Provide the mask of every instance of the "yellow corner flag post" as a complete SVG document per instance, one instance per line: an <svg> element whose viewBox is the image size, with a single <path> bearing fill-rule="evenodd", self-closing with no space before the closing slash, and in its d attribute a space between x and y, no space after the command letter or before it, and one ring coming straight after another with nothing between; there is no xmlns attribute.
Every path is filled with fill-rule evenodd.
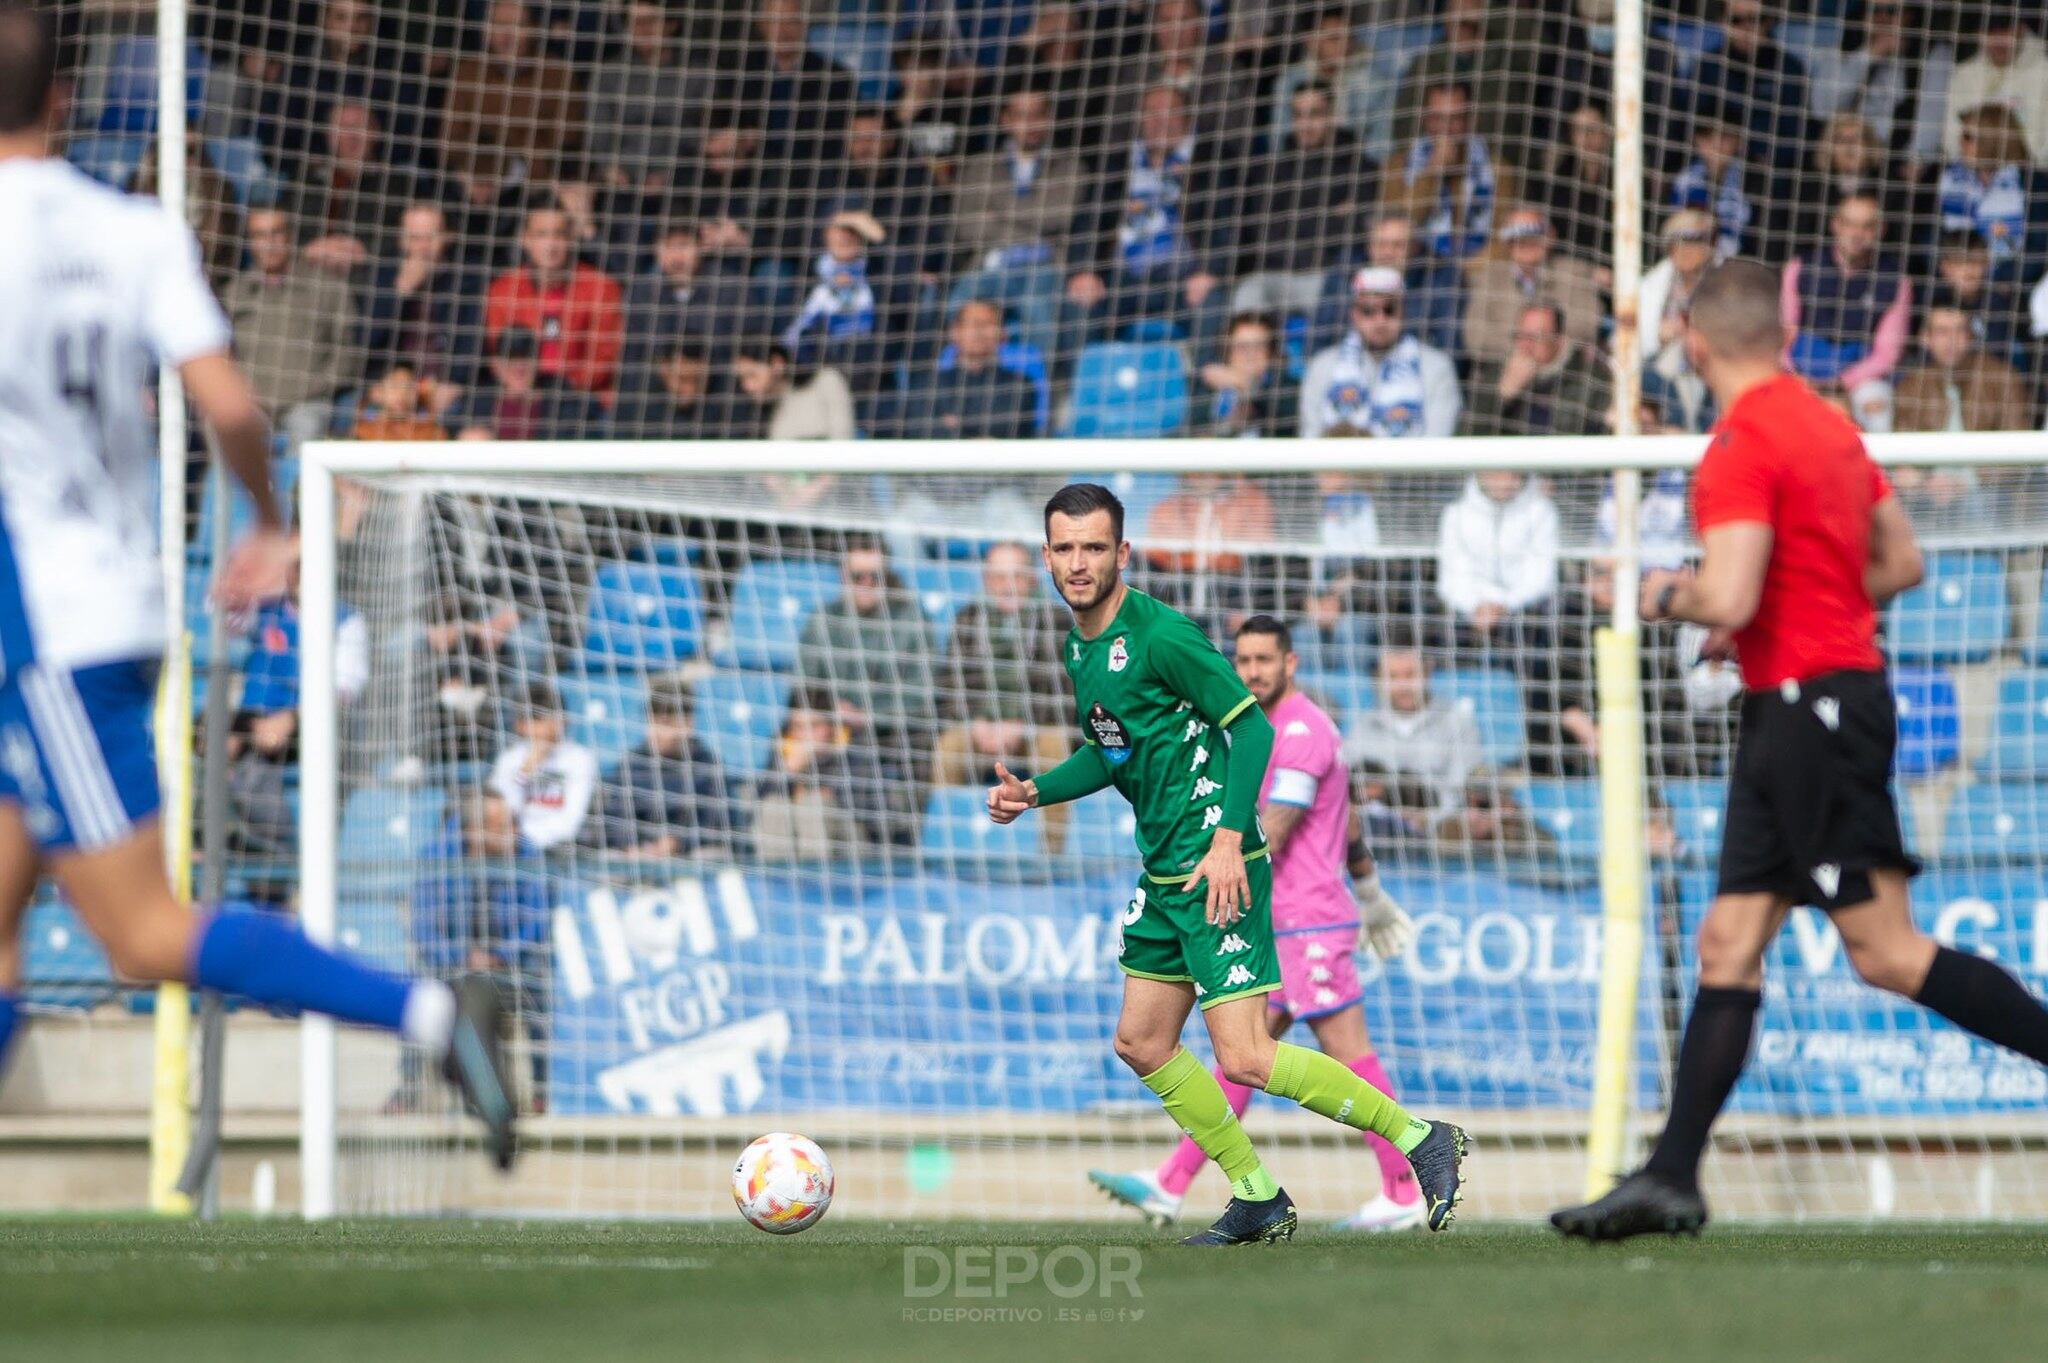
<svg viewBox="0 0 2048 1363"><path fill-rule="evenodd" d="M188 987L181 983L164 983L157 987L154 1020L154 1053L149 1145L149 1209L159 1215L188 1216L193 1212L192 1200L176 1188L190 1145L192 1118L189 1093L191 1016ZM178 634L160 682L157 712L157 762L163 785L162 804L167 867L175 894L189 904L191 889L192 803L190 638Z"/></svg>
<svg viewBox="0 0 2048 1363"><path fill-rule="evenodd" d="M1596 678L1599 700L1600 751L1602 947L1592 1106L1588 1131L1586 1195L1589 1200L1603 1196L1621 1176L1627 1137L1639 981L1643 958L1645 894L1644 822L1642 801L1643 733L1639 688L1639 634L1608 629L1598 630L1595 642Z"/></svg>

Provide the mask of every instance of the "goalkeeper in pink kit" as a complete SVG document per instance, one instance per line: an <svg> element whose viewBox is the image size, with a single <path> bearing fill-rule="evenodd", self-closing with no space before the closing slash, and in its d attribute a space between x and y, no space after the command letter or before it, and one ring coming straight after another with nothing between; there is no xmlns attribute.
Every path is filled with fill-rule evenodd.
<svg viewBox="0 0 2048 1363"><path fill-rule="evenodd" d="M1381 887L1351 808L1348 773L1339 754L1340 736L1332 720L1294 685L1296 662L1287 625L1271 616L1253 616L1240 626L1234 639L1237 674L1265 711L1277 735L1260 797L1259 815L1273 858L1273 925L1283 988L1268 997L1271 1034L1281 1037L1297 1020L1307 1022L1322 1050L1387 1095L1395 1092L1366 1034L1355 955L1361 925L1375 954L1386 960L1406 950L1415 934L1412 923ZM1112 1198L1161 1223L1177 1218L1186 1189L1207 1159L1192 1139L1185 1138L1157 1170L1115 1174L1092 1170L1089 1178ZM1364 1133L1379 1168L1378 1191L1339 1226L1360 1231L1400 1231L1423 1225L1425 1211L1408 1160L1384 1139ZM1253 1090L1224 1080L1217 1075L1233 1111L1242 1114Z"/></svg>

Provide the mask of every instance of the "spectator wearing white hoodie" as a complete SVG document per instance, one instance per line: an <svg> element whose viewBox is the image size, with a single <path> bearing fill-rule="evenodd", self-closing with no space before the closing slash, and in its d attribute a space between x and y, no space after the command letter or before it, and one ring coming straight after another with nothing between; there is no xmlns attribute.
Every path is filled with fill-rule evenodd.
<svg viewBox="0 0 2048 1363"><path fill-rule="evenodd" d="M1544 610L1558 591L1560 515L1546 491L1521 473L1491 470L1471 476L1461 496L1444 509L1438 526L1437 593L1452 614L1459 650L1482 652L1528 646L1520 636L1528 627L1542 628Z"/></svg>

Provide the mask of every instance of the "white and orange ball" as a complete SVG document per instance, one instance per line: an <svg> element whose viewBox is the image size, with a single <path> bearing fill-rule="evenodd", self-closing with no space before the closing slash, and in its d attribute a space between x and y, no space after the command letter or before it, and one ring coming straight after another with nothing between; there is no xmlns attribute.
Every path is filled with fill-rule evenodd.
<svg viewBox="0 0 2048 1363"><path fill-rule="evenodd" d="M757 1138L742 1151L733 1170L733 1194L740 1213L756 1228L772 1234L792 1234L805 1230L823 1217L833 1197L835 1184L832 1166L821 1148L806 1136L776 1131Z"/></svg>

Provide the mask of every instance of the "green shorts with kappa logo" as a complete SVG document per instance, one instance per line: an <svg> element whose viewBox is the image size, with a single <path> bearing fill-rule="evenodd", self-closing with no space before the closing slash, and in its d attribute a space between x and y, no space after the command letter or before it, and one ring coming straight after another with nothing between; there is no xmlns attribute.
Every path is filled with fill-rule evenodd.
<svg viewBox="0 0 2048 1363"><path fill-rule="evenodd" d="M1259 855L1245 863L1252 905L1242 916L1227 926L1214 926L1205 921L1207 885L1163 884L1143 876L1121 918L1122 933L1118 964L1126 974L1150 979L1193 982L1200 1007L1206 1009L1232 998L1271 993L1282 987L1271 924L1272 876L1269 856Z"/></svg>

